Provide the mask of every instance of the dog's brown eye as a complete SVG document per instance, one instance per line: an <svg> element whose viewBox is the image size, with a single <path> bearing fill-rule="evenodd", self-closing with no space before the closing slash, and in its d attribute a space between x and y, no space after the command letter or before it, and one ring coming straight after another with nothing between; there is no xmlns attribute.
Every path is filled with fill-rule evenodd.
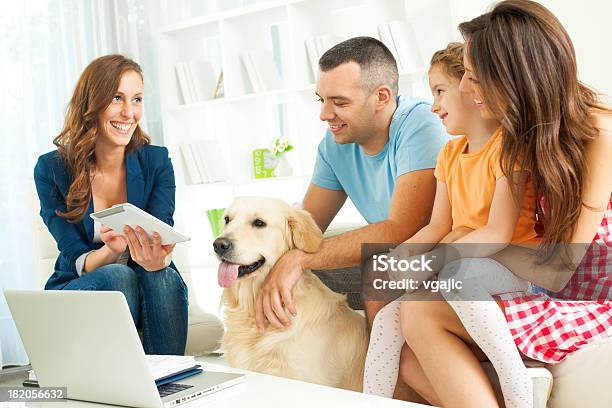
<svg viewBox="0 0 612 408"><path fill-rule="evenodd" d="M228 216L225 216L224 219L225 224L228 224L229 222L230 221Z"/></svg>
<svg viewBox="0 0 612 408"><path fill-rule="evenodd" d="M253 226L258 228L262 228L266 226L266 224L263 220L259 219L255 219L252 224Z"/></svg>

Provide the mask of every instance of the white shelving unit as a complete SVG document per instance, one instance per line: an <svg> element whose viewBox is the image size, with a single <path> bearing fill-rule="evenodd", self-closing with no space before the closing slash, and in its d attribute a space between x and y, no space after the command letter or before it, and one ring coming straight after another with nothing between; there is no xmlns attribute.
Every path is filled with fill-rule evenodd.
<svg viewBox="0 0 612 408"><path fill-rule="evenodd" d="M206 209L227 207L235 196L248 195L274 196L292 203L301 200L308 186L315 162L317 147L326 130L326 124L319 120L319 106L314 93L315 87L306 52L305 40L313 36L330 35L346 38L363 35L378 37L377 25L395 20L405 20L413 25L423 60L423 67L400 74L400 93L430 98L426 82L426 64L432 51L443 47L452 37L450 13L440 12L440 7L449 8L447 0L424 1L415 6L415 2L400 0L281 0L261 1L233 0L169 1L160 10L160 20L166 24L159 30L159 72L162 100L164 143L170 150L177 179L177 225L192 237L189 250L191 266L211 269L218 264L212 255L212 236L205 213ZM186 170L179 148L181 144L200 139L216 139L232 176L227 182L193 185L187 184ZM223 70L225 97L184 105L175 71L175 64L196 59L209 60L217 76ZM267 147L275 137L288 138L295 148L286 156L294 170L294 176L253 180L252 149ZM281 87L254 94L239 55L255 50L267 50L273 55L282 78ZM338 218L342 221L360 219L353 205L346 205Z"/></svg>

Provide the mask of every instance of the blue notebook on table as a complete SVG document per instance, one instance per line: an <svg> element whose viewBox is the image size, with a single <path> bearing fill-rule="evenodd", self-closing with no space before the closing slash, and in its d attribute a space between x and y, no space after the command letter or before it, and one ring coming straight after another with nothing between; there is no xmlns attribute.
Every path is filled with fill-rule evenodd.
<svg viewBox="0 0 612 408"><path fill-rule="evenodd" d="M161 378L155 380L156 386L160 386L186 378L203 372L200 365L195 365L194 367L188 368L183 370Z"/></svg>

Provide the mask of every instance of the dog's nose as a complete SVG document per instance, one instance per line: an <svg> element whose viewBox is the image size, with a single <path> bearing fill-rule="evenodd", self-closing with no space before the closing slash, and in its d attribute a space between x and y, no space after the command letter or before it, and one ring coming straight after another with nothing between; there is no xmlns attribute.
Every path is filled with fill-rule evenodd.
<svg viewBox="0 0 612 408"><path fill-rule="evenodd" d="M214 250L218 255L222 255L227 253L231 248L232 247L232 243L229 239L220 237L216 239L213 243Z"/></svg>

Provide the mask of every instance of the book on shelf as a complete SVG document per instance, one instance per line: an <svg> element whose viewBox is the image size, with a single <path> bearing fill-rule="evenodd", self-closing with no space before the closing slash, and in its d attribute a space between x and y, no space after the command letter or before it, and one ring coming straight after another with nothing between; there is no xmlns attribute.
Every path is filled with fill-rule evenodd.
<svg viewBox="0 0 612 408"><path fill-rule="evenodd" d="M307 58L310 69L310 72L312 76L312 83L316 82L319 69L318 62L320 58L317 52L315 42L310 38L305 41L305 45Z"/></svg>
<svg viewBox="0 0 612 408"><path fill-rule="evenodd" d="M251 92L257 93L262 91L260 82L259 82L257 74L255 70L254 63L249 52L246 53L242 54L241 53L240 58L249 83L251 88Z"/></svg>
<svg viewBox="0 0 612 408"><path fill-rule="evenodd" d="M327 49L323 36L318 36L314 38L315 46L316 51L319 58L324 54Z"/></svg>
<svg viewBox="0 0 612 408"><path fill-rule="evenodd" d="M176 63L175 68L179 87L183 100L185 104L190 104L212 99L215 94L215 88L219 78L215 75L211 62L202 59Z"/></svg>
<svg viewBox="0 0 612 408"><path fill-rule="evenodd" d="M389 24L387 23L383 23L378 25L377 30L378 28L379 39L385 44L392 54L396 61L399 71L402 71L401 61L400 61L392 36Z"/></svg>
<svg viewBox="0 0 612 408"><path fill-rule="evenodd" d="M221 98L225 96L224 85L224 81L223 70L221 70L218 77L214 90L213 95L213 99L216 99Z"/></svg>
<svg viewBox="0 0 612 408"><path fill-rule="evenodd" d="M271 52L264 50L253 50L242 54L241 59L253 92L260 92L282 88L283 84L278 68L274 60L274 56Z"/></svg>
<svg viewBox="0 0 612 408"><path fill-rule="evenodd" d="M205 176L203 179L206 183L227 181L230 177L228 168L223 157L220 145L216 140L200 140L194 143L197 149L196 158L196 162L200 164L200 169L202 169Z"/></svg>
<svg viewBox="0 0 612 408"><path fill-rule="evenodd" d="M189 143L189 148L194 158L196 165L197 172L199 175L203 183L210 183L208 176L207 171L205 151L200 149L200 146L196 143L198 142Z"/></svg>
<svg viewBox="0 0 612 408"><path fill-rule="evenodd" d="M217 77L214 72L212 65L209 61L201 60L193 60L188 63L193 80L192 82L195 89L196 96L198 101L203 101L211 99L214 97L214 92L217 81Z"/></svg>
<svg viewBox="0 0 612 408"><path fill-rule="evenodd" d="M183 104L188 104L193 103L192 96L188 86L184 64L180 63L175 65L175 69L178 86L183 102Z"/></svg>
<svg viewBox="0 0 612 408"><path fill-rule="evenodd" d="M391 22L379 24L378 27L379 38L390 50L397 62L399 72L405 72L409 70L417 68L423 65L423 61L420 54L416 37L412 25L404 21L391 21Z"/></svg>
<svg viewBox="0 0 612 408"><path fill-rule="evenodd" d="M258 179L275 177L274 171L278 161L277 157L266 148L262 148L253 150L252 155L253 160L254 178Z"/></svg>
<svg viewBox="0 0 612 408"><path fill-rule="evenodd" d="M179 148L184 162L189 184L197 184L219 182L230 180L230 175L228 167L223 157L220 145L216 140L199 140L182 144Z"/></svg>
<svg viewBox="0 0 612 408"><path fill-rule="evenodd" d="M424 63L424 62L419 51L417 39L412 25L403 21L392 21L388 23L394 45L402 65L402 72L421 67Z"/></svg>
<svg viewBox="0 0 612 408"><path fill-rule="evenodd" d="M305 42L306 55L312 76L313 81L316 81L319 69L318 62L322 55L328 50L343 40L343 38L339 36L330 34L325 34L311 37L306 39Z"/></svg>
<svg viewBox="0 0 612 408"><path fill-rule="evenodd" d="M281 79L286 79L287 70L289 69L288 63L289 63L286 53L291 47L290 39L291 35L290 34L289 23L286 21L282 21L269 26L269 33L271 45L271 54L276 65Z"/></svg>
<svg viewBox="0 0 612 408"><path fill-rule="evenodd" d="M192 151L190 144L182 144L179 146L189 181L188 179L187 184L199 184L203 183L198 167L196 163L195 156Z"/></svg>
<svg viewBox="0 0 612 408"><path fill-rule="evenodd" d="M194 375L202 372L201 366L196 363L194 356L160 355L145 355L150 370L154 380L158 386L192 375ZM28 370L27 386L38 386L38 381L34 370Z"/></svg>
<svg viewBox="0 0 612 408"><path fill-rule="evenodd" d="M255 63L256 72L264 90L271 90L278 89L283 87L283 82L277 65L271 52L263 50L250 51L254 63Z"/></svg>

